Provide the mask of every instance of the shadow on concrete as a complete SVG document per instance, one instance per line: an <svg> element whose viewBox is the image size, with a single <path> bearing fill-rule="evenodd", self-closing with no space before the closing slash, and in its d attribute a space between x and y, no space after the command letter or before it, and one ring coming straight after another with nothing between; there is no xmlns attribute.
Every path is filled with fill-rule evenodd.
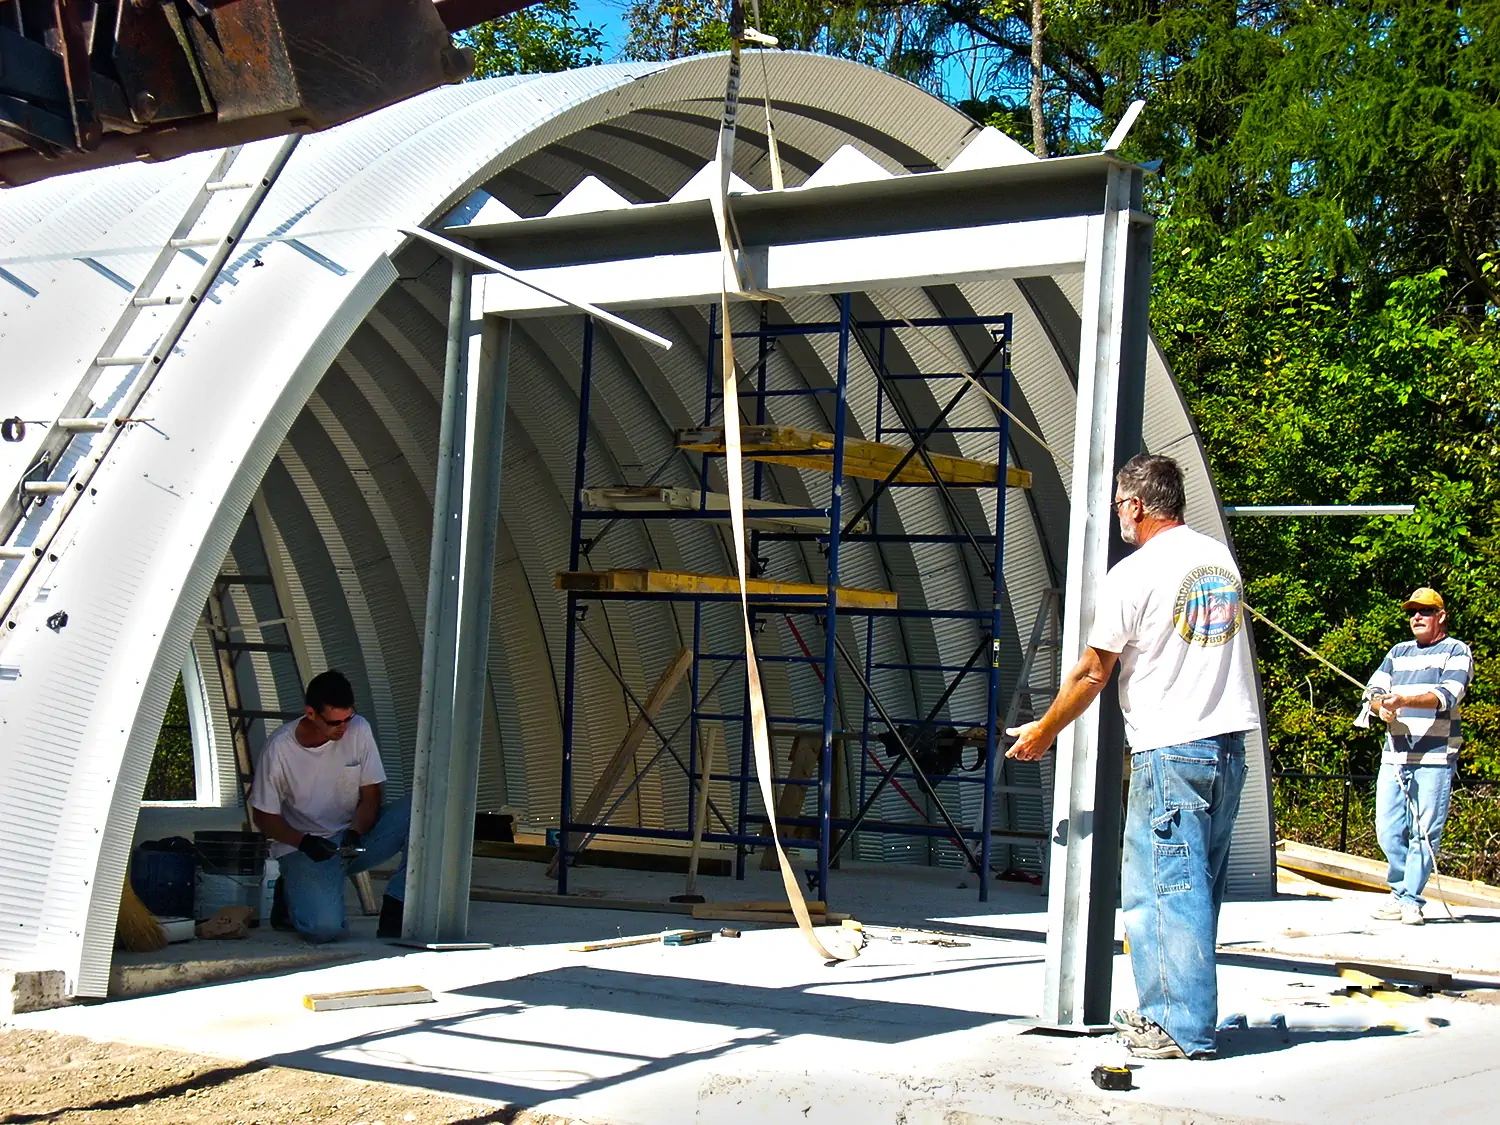
<svg viewBox="0 0 1500 1125"><path fill-rule="evenodd" d="M1257 1055L1290 1050L1305 1044L1323 1042L1343 1042L1409 1034L1408 1030L1391 1027L1372 1026L1329 1029L1315 1029L1260 1027L1220 1030L1217 1035L1218 1059Z"/></svg>
<svg viewBox="0 0 1500 1125"><path fill-rule="evenodd" d="M267 1059L265 1063L423 1088L528 1108L552 1100L576 1098L735 1052L806 1034L877 1044L896 1044L1030 1016L971 1012L938 1006L838 996L812 991L833 982L775 988L571 966L516 978L493 981L448 993L483 1002L472 1011L413 1022L394 1031L360 1036ZM630 1043L608 1037L609 1015L670 1022L678 1026L669 1032L642 1027ZM690 1025L691 1047L653 1051L653 1044L683 1040L682 1025ZM521 1022L528 1013L551 1008L550 1018ZM433 1036L445 1038L451 1046L433 1045ZM550 1029L538 1039L538 1026Z"/></svg>

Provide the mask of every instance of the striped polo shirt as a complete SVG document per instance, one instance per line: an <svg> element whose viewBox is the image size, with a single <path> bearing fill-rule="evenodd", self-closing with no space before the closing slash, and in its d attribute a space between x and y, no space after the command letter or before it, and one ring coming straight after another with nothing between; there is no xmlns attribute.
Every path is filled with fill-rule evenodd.
<svg viewBox="0 0 1500 1125"><path fill-rule="evenodd" d="M1366 699L1391 692L1410 696L1432 690L1443 702L1443 707L1402 709L1396 721L1389 724L1382 761L1410 766L1455 764L1462 744L1460 705L1471 679L1473 663L1471 651L1465 643L1450 636L1424 647L1412 639L1393 646L1367 684Z"/></svg>

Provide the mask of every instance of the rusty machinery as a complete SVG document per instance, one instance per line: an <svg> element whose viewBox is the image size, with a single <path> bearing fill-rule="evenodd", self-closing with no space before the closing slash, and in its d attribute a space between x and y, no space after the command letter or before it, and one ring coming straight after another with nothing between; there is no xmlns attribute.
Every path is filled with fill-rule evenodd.
<svg viewBox="0 0 1500 1125"><path fill-rule="evenodd" d="M463 81L472 71L472 54L452 43L452 33L526 6L535 0L0 0L0 185L17 185L80 169L137 160L157 160L286 133L326 128L443 84Z"/></svg>

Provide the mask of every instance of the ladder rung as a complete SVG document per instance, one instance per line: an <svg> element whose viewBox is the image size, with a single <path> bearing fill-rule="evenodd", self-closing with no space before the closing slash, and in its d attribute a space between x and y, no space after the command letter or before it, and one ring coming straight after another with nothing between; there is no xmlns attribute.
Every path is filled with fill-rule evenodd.
<svg viewBox="0 0 1500 1125"><path fill-rule="evenodd" d="M21 486L21 492L33 495L56 495L66 492L69 483L65 481L24 481Z"/></svg>
<svg viewBox="0 0 1500 1125"><path fill-rule="evenodd" d="M217 237L199 237L197 238L178 238L169 240L169 245L174 249L184 249L219 245L221 239Z"/></svg>
<svg viewBox="0 0 1500 1125"><path fill-rule="evenodd" d="M178 305L184 303L184 298L180 296L153 296L149 297L139 297L133 298L132 303L134 307L154 307Z"/></svg>
<svg viewBox="0 0 1500 1125"><path fill-rule="evenodd" d="M288 621L286 617L282 617L252 622L248 624L240 625L225 626L223 630L226 633L242 632L252 628L263 628L275 625L285 625Z"/></svg>
<svg viewBox="0 0 1500 1125"><path fill-rule="evenodd" d="M72 432L102 432L108 426L108 418L60 418L55 423L58 428Z"/></svg>
<svg viewBox="0 0 1500 1125"><path fill-rule="evenodd" d="M0 546L0 560L18 560L27 557L29 550L23 547Z"/></svg>
<svg viewBox="0 0 1500 1125"><path fill-rule="evenodd" d="M290 645L269 643L251 642L217 641L216 646L223 651L238 652L285 653L289 654L293 651Z"/></svg>
<svg viewBox="0 0 1500 1125"><path fill-rule="evenodd" d="M204 190L211 193L223 191L248 189L257 186L255 181L212 181L205 184Z"/></svg>
<svg viewBox="0 0 1500 1125"><path fill-rule="evenodd" d="M149 362L150 356L117 355L119 356L101 356L96 358L95 364L102 367L119 366L141 366Z"/></svg>

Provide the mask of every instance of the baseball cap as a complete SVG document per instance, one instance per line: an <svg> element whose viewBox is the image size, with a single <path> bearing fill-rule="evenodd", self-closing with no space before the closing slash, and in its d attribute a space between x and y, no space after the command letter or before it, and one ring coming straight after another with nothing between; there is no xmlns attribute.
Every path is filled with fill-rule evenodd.
<svg viewBox="0 0 1500 1125"><path fill-rule="evenodd" d="M1432 588L1423 586L1417 589L1402 603L1402 608L1408 610L1416 608L1430 608L1442 611L1445 607L1443 597Z"/></svg>

